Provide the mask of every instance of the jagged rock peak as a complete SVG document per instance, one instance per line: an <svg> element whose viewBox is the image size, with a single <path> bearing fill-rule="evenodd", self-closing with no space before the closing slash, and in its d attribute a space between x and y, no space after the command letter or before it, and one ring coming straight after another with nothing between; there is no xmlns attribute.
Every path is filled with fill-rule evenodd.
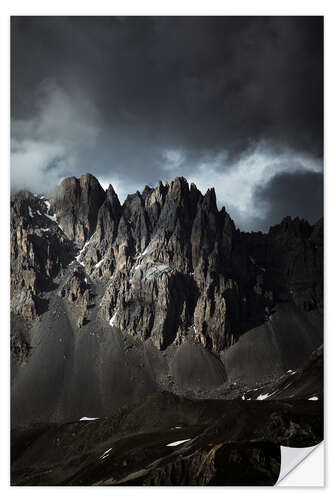
<svg viewBox="0 0 333 500"><path fill-rule="evenodd" d="M203 199L203 206L209 211L217 212L216 199L215 189L213 188L209 188L206 193Z"/></svg>
<svg viewBox="0 0 333 500"><path fill-rule="evenodd" d="M106 194L96 178L90 174L83 174L81 178L71 177L64 179L58 188L54 203L54 208L56 212L58 220L66 235L80 245L90 238L95 231L98 213L100 207L106 198Z"/></svg>
<svg viewBox="0 0 333 500"><path fill-rule="evenodd" d="M312 228L308 221L304 219L300 219L299 217L292 218L291 216L287 216L283 218L280 224L275 225L270 227L269 234L274 235L279 234L277 233L283 234L287 234L291 236L298 237L307 237L311 234Z"/></svg>
<svg viewBox="0 0 333 500"><path fill-rule="evenodd" d="M183 177L182 176L176 178L171 182L170 187L170 192L172 192L174 196L175 195L180 195L180 196L188 193L189 192L189 188L187 180Z"/></svg>
<svg viewBox="0 0 333 500"><path fill-rule="evenodd" d="M73 176L64 179L57 190L56 199L63 202L67 201L76 204L77 202L90 203L96 201L96 199L105 199L105 192L98 181L93 175L86 173L80 177L80 179Z"/></svg>
<svg viewBox="0 0 333 500"><path fill-rule="evenodd" d="M110 184L106 191L106 194L105 203L108 202L113 207L117 206L117 209L121 207L118 196L112 185Z"/></svg>
<svg viewBox="0 0 333 500"><path fill-rule="evenodd" d="M313 227L303 220L287 217L267 234L237 232L234 223L224 208L217 211L215 189L208 189L204 196L192 182L190 186L184 177L179 177L170 183L159 182L155 188L146 186L143 191L128 195L122 206L111 184L105 192L94 176L86 174L79 179L71 176L62 182L54 199L47 200L28 194L12 202L12 287L15 291L13 311L30 319L38 315L38 300L40 293L53 288L52 280L63 272L76 255L79 264L92 279L106 287L100 302L101 320L143 340L151 339L160 350L174 342L181 343L188 335L219 352L233 344L245 331L268 320L275 305L280 302L291 302L301 311L319 309L322 305L322 222ZM84 316L80 316L78 324L83 325ZM23 293L28 288L31 292Z"/></svg>
<svg viewBox="0 0 333 500"><path fill-rule="evenodd" d="M102 190L104 191L96 177L89 173L85 173L87 174L83 174L80 178L80 184L82 188L85 186L87 186L96 187L97 189Z"/></svg>

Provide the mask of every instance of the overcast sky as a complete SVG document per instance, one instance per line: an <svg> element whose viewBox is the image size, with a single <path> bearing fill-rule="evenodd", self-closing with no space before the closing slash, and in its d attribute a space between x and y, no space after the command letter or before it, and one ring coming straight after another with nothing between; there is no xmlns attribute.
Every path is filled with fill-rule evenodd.
<svg viewBox="0 0 333 500"><path fill-rule="evenodd" d="M154 186L159 179L166 181L182 175L204 192L211 186L215 187L219 207L225 206L239 227L244 230L266 230L286 215L305 217L313 223L322 215L323 127L323 29L321 17L170 17L79 18L59 17L13 17L12 21L11 92L11 131L12 135L11 174L12 187L43 191L58 183L63 177L91 172L106 187L111 182L123 202L127 195L148 184Z"/></svg>

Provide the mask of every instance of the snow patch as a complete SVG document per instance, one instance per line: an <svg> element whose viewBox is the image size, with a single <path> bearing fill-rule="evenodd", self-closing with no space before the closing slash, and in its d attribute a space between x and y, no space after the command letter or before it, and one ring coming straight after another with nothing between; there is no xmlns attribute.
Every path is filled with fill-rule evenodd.
<svg viewBox="0 0 333 500"><path fill-rule="evenodd" d="M43 232L46 232L50 230L49 228L41 228L39 229Z"/></svg>
<svg viewBox="0 0 333 500"><path fill-rule="evenodd" d="M135 258L136 260L140 259L145 256L148 252L148 249L150 245L150 243L149 243L142 253L138 254L136 258Z"/></svg>
<svg viewBox="0 0 333 500"><path fill-rule="evenodd" d="M49 214L50 208L50 202L48 200L44 200L44 204L45 204L47 209L47 213L43 214L47 217L52 221L58 224L58 226L62 229L59 225L57 221L56 215L51 215ZM39 215L41 215L40 213Z"/></svg>
<svg viewBox="0 0 333 500"><path fill-rule="evenodd" d="M47 217L52 221L56 223L57 223L57 220L56 215L53 215L45 214L46 218Z"/></svg>
<svg viewBox="0 0 333 500"><path fill-rule="evenodd" d="M82 249L81 249L79 253L75 258L80 264L84 266L85 265L80 262L80 258L85 249L89 243L90 240L88 240L84 245Z"/></svg>
<svg viewBox="0 0 333 500"><path fill-rule="evenodd" d="M147 245L146 249L145 249L141 255L141 256L145 256L148 252L148 249L150 245L151 244Z"/></svg>
<svg viewBox="0 0 333 500"><path fill-rule="evenodd" d="M314 396L307 399L310 400L317 401L319 398L316 396Z"/></svg>
<svg viewBox="0 0 333 500"><path fill-rule="evenodd" d="M83 417L79 419L81 420L79 421L90 421L97 420L100 418L98 417Z"/></svg>
<svg viewBox="0 0 333 500"><path fill-rule="evenodd" d="M191 440L190 439L190 438L187 439L178 441L167 444L166 446L178 446L178 445Z"/></svg>
<svg viewBox="0 0 333 500"><path fill-rule="evenodd" d="M169 273L169 274L173 272L173 270L168 264L158 263L159 264L155 264L148 268L146 274L145 279L148 280L154 280L161 277L164 273Z"/></svg>
<svg viewBox="0 0 333 500"><path fill-rule="evenodd" d="M28 206L29 215L32 219L34 216L32 210L30 206Z"/></svg>
<svg viewBox="0 0 333 500"><path fill-rule="evenodd" d="M109 322L110 326L112 326L113 328L114 325L117 313L117 310L112 317Z"/></svg>
<svg viewBox="0 0 333 500"><path fill-rule="evenodd" d="M106 458L107 458L110 453L112 449L112 447L110 448L103 453L100 457L101 460L102 458L102 460Z"/></svg>
<svg viewBox="0 0 333 500"><path fill-rule="evenodd" d="M96 264L95 263L95 268L99 268L103 262L104 260L104 258L102 259Z"/></svg>
<svg viewBox="0 0 333 500"><path fill-rule="evenodd" d="M267 397L271 395L268 393L260 395L255 399L259 400L263 400L267 398Z"/></svg>

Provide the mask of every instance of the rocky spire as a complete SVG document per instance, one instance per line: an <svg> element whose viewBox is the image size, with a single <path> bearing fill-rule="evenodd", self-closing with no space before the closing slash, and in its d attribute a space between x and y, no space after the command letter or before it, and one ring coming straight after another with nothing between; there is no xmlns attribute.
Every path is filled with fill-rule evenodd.
<svg viewBox="0 0 333 500"><path fill-rule="evenodd" d="M220 352L233 343L252 326L262 324L278 301L292 301L301 311L321 307L322 303L322 232L320 222L313 228L305 221L288 217L267 233L240 233L225 209L217 210L215 190L210 188L203 196L193 183L190 187L185 178L179 177L165 185L160 181L155 189L148 186L142 191L129 195L122 207L112 185L105 193L94 176L87 174L78 179L72 176L62 182L47 217L56 218L55 238L65 238L68 245L74 243L81 248L79 263L96 283L102 280L104 292L99 305L99 321L110 322L123 331L144 340L151 339L160 350L175 342L180 343L189 335L206 346ZM38 218L30 218L28 211L44 203L28 196L13 201L13 231L12 257L17 266L15 287L22 292L18 284L20 269L30 290L25 298L18 297L16 311L20 310L22 299L29 315L35 316L39 314L34 308L35 300L43 286L39 286L41 272L54 277L66 264L49 245L44 252L37 251L38 245L35 235L40 223ZM25 229L36 221L29 235Z"/></svg>
<svg viewBox="0 0 333 500"><path fill-rule="evenodd" d="M105 199L106 195L103 189L96 178L90 174L83 174L80 179L73 177L65 178L60 185L55 198L53 206L58 221L67 236L72 240L78 244L82 244L91 237L96 228L97 217L99 209Z"/></svg>

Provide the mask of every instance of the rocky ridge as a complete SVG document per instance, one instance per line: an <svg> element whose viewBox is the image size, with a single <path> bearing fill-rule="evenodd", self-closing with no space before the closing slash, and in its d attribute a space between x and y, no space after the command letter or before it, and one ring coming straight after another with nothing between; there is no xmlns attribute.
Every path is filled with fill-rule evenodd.
<svg viewBox="0 0 333 500"><path fill-rule="evenodd" d="M45 310L47 303L42 294L54 288L54 279L68 266L75 251L73 243L66 235L57 222L54 210L50 208L50 202L43 196L33 195L25 190L13 196L11 202L11 242L10 246L11 254L11 311L29 320L33 320L39 317Z"/></svg>
<svg viewBox="0 0 333 500"><path fill-rule="evenodd" d="M11 197L11 368L12 484L21 485L267 485L276 483L280 467L280 446L312 446L323 439L322 410L323 386L322 315L323 299L323 220L312 226L305 221L287 217L266 234L239 232L225 209L218 210L213 188L204 195L183 178L129 195L122 205L111 185L105 192L94 177L87 174L80 179L66 178L55 192L37 195L23 191Z"/></svg>
<svg viewBox="0 0 333 500"><path fill-rule="evenodd" d="M103 284L103 292L98 307L98 317L125 332L144 341L150 339L157 348L162 350L173 344L180 344L188 337L217 352L221 352L236 342L243 333L254 327L270 320L276 305L281 302L291 303L300 311L320 310L323 304L322 279L323 245L323 220L312 226L305 221L288 217L266 234L239 232L225 209L217 210L214 188L204 194L182 177L165 184L159 182L156 189L146 186L143 192L129 195L122 206L112 186L105 192L93 175L86 174L79 179L71 177L64 180L55 194L38 196L24 191L14 195L11 204L11 269L12 313L28 320L36 320L47 308L47 291L59 286L60 279L67 272L66 283L62 284L58 294L81 307L77 327L87 320L90 297L88 281Z"/></svg>

